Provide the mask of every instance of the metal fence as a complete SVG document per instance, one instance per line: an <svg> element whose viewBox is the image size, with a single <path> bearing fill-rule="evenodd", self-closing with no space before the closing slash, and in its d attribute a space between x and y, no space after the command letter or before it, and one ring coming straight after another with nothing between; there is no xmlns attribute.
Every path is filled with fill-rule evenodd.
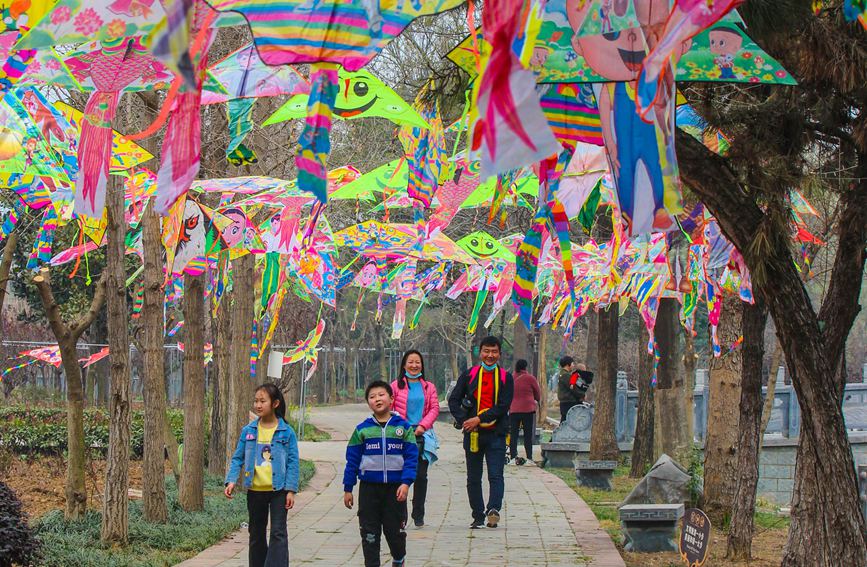
<svg viewBox="0 0 867 567"><path fill-rule="evenodd" d="M793 386L785 384L785 368L780 366L777 373L772 413L765 434L787 438L798 438L800 427L800 409ZM638 391L627 389L626 374L621 372L618 376L616 407L616 433L618 442L629 442L633 440L637 417ZM848 431L867 431L867 364L862 372L862 383L850 383L846 385L843 404L843 413ZM698 369L696 373L695 387L693 392L694 436L696 442L703 443L706 438L709 394L708 373L707 369ZM767 387L763 387L763 397L767 392Z"/></svg>

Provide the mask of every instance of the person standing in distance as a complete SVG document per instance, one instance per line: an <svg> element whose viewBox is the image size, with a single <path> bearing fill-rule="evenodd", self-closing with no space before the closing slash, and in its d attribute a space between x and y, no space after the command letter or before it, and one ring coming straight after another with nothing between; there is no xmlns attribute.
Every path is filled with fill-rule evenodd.
<svg viewBox="0 0 867 567"><path fill-rule="evenodd" d="M582 402L571 379L575 368L574 359L570 356L564 356L559 360L560 371L558 379L558 398L561 415L561 423L565 422L570 408Z"/></svg>
<svg viewBox="0 0 867 567"><path fill-rule="evenodd" d="M463 373L459 378L449 397L449 409L464 434L463 442L467 466L467 490L473 518L470 529L478 529L487 524L491 529L498 526L505 487L503 473L506 451L506 436L509 426L508 415L513 396L514 386L512 375L500 366L501 342L497 337L490 336L483 339L480 344L480 363ZM490 493L486 507L482 491L483 463L487 464Z"/></svg>
<svg viewBox="0 0 867 567"><path fill-rule="evenodd" d="M528 362L523 359L516 361L514 381L514 394L510 409L510 458L518 465L522 465L528 460L532 461L533 447L536 425L536 410L541 398L541 390L536 377L528 372ZM526 459L518 457L518 436L520 428L523 428Z"/></svg>

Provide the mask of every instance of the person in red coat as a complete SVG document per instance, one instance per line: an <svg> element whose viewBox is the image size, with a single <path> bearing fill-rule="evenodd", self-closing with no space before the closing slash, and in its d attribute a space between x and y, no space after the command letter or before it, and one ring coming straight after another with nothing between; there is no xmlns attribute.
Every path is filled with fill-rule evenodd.
<svg viewBox="0 0 867 567"><path fill-rule="evenodd" d="M519 429L523 426L524 438L524 446L527 459L532 461L533 443L535 434L536 410L541 397L541 391L537 378L527 372L528 364L526 360L521 359L516 362L514 380L514 394L510 408L510 458L514 460L517 465L523 465L527 460L518 457L517 446Z"/></svg>

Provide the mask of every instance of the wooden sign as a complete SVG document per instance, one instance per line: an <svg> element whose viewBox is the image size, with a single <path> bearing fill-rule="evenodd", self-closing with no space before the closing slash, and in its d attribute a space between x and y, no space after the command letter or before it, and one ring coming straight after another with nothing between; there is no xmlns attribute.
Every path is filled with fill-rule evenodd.
<svg viewBox="0 0 867 567"><path fill-rule="evenodd" d="M679 550L682 558L686 563L687 567L702 567L706 561L710 542L711 526L710 520L702 510L696 508L686 509L682 521L682 526L679 544Z"/></svg>

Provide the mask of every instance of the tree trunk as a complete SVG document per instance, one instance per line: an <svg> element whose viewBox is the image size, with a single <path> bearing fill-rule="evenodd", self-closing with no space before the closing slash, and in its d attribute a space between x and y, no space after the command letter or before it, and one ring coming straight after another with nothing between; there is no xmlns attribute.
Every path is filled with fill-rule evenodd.
<svg viewBox="0 0 867 567"><path fill-rule="evenodd" d="M183 386L184 412L184 445L181 481L179 489L179 505L186 511L204 510L203 478L204 468L204 405L205 397L204 362L204 276L186 276L185 278L184 303L184 325L185 347L183 366L184 379Z"/></svg>
<svg viewBox="0 0 867 567"><path fill-rule="evenodd" d="M520 320L516 320L513 324L513 364L520 359L526 360L532 365L532 342L531 333ZM532 372L532 366L529 371Z"/></svg>
<svg viewBox="0 0 867 567"><path fill-rule="evenodd" d="M647 348L650 338L649 333L643 321L639 321L640 332L639 336L638 369L638 402L636 424L634 435L630 478L640 478L644 476L649 468L653 464L654 446L654 388L652 384L653 362L653 356L649 353Z"/></svg>
<svg viewBox="0 0 867 567"><path fill-rule="evenodd" d="M583 362L587 366L588 370L594 371L598 366L598 358L597 354L598 344L598 335L599 321L597 311L592 310L587 314L588 322L587 338Z"/></svg>
<svg viewBox="0 0 867 567"><path fill-rule="evenodd" d="M727 558L745 562L751 558L751 545L754 534L754 518L757 486L759 474L759 458L762 435L760 424L762 417L762 364L764 353L764 330L767 320L767 312L758 300L755 305L743 305L742 326L742 360L738 448L737 477L735 492L732 501L731 521L727 547Z"/></svg>
<svg viewBox="0 0 867 567"><path fill-rule="evenodd" d="M379 358L379 369L380 379L384 381L389 381L388 370L388 357L385 348L385 335L383 326L381 322L377 322L375 325L376 329L376 335Z"/></svg>
<svg viewBox="0 0 867 567"><path fill-rule="evenodd" d="M596 391L595 408L592 423L589 459L595 460L617 460L620 456L615 432L617 367L618 361L618 341L619 319L618 306L614 303L606 309L598 312L598 320L597 353L599 365L597 376L594 381L597 385Z"/></svg>
<svg viewBox="0 0 867 567"><path fill-rule="evenodd" d="M2 317L9 277L10 270L12 265L14 252L17 246L18 240L18 230L14 229L6 238L6 242L3 251L2 257L0 257L0 325L2 325L3 318Z"/></svg>
<svg viewBox="0 0 867 567"><path fill-rule="evenodd" d="M539 381L540 389L540 397L537 420L539 425L543 425L547 422L548 408L548 382L546 376L547 371L546 364L546 358L548 327L544 326L540 329L538 353L538 368L537 377Z"/></svg>
<svg viewBox="0 0 867 567"><path fill-rule="evenodd" d="M143 274L144 282L142 317L143 392L144 406L144 441L142 471L143 483L143 514L146 521L164 523L168 520L167 502L165 488L165 456L166 398L164 356L164 331L163 310L165 298L163 287L164 278L160 220L152 205L148 206L142 220L142 235L144 266Z"/></svg>
<svg viewBox="0 0 867 567"><path fill-rule="evenodd" d="M695 378L696 370L697 356L695 348L695 334L681 325L680 328L683 331L684 341L683 366L684 370L684 385L683 389L684 405L686 413L687 435L687 439L692 443L695 438L695 432L694 413L693 409L694 403Z"/></svg>
<svg viewBox="0 0 867 567"><path fill-rule="evenodd" d="M704 467L704 510L714 525L721 526L730 518L737 481L737 469L738 461L737 450L739 439L738 426L742 365L742 351L740 347L728 352L728 347L737 341L742 331L743 302L736 295L725 294L717 334L724 353L718 358L711 358L709 368L709 395Z"/></svg>
<svg viewBox="0 0 867 567"><path fill-rule="evenodd" d="M103 273L96 285L94 296L88 311L71 325L66 325L62 319L60 309L53 295L48 268L43 268L33 280L37 287L51 328L58 342L61 358L67 381L67 466L65 484L65 518L73 520L81 519L86 511L87 497L85 478L86 451L83 425L84 393L82 378L82 371L77 358L76 344L82 333L89 328L101 310L105 300L107 273Z"/></svg>
<svg viewBox="0 0 867 567"><path fill-rule="evenodd" d="M656 458L665 453L686 467L690 457L690 442L688 435L685 400L683 393L685 385L677 355L677 338L679 303L674 298L661 298L654 332L660 357L657 369L657 388L655 394L656 410L655 423L657 428L654 437Z"/></svg>
<svg viewBox="0 0 867 567"><path fill-rule="evenodd" d="M130 382L128 318L125 265L125 249L126 223L124 217L124 190L122 179L116 176L109 176L106 201L108 213L106 268L108 274L107 293L111 379L109 405L109 438L101 531L101 538L104 543L126 544L128 537L128 508L130 421Z"/></svg>
<svg viewBox="0 0 867 567"><path fill-rule="evenodd" d="M753 277L753 284L768 303L801 409L801 431L789 535L782 563L784 567L845 565L855 567L867 565L867 544L864 519L859 506L857 477L841 406L843 388L842 373L838 373L847 337L860 308L859 302L866 253L864 243L867 238L867 155L858 153L858 165L851 176L856 180L841 192L837 251L826 297L818 314L813 309L809 296L795 267L786 229L777 229L729 167L725 159L712 154L688 136L677 132L678 149L683 155L681 174L714 215L727 238L742 252ZM760 253L750 253L755 242L761 242ZM781 195L788 187L779 187Z"/></svg>
<svg viewBox="0 0 867 567"><path fill-rule="evenodd" d="M241 430L249 421L248 416L251 405L252 379L250 368L250 354L252 334L252 325L254 306L253 286L255 259L251 253L236 259L233 263L233 284L231 314L230 318L231 332L230 366L231 370L229 418L226 439L227 463L233 452Z"/></svg>
<svg viewBox="0 0 867 567"><path fill-rule="evenodd" d="M85 473L86 453L83 418L84 405L81 367L77 359L76 343L78 338L70 338L59 342L63 366L67 381L67 442L68 448L65 491L66 504L65 509L65 518L69 520L79 520L83 518L87 505L87 494L85 482Z"/></svg>
<svg viewBox="0 0 867 567"><path fill-rule="evenodd" d="M230 394L230 384L232 375L228 363L228 352L230 348L230 306L224 297L213 320L213 336L214 360L210 377L211 381L212 405L210 425L211 435L209 442L208 469L210 473L222 477L226 474L227 437L226 437L228 405Z"/></svg>

